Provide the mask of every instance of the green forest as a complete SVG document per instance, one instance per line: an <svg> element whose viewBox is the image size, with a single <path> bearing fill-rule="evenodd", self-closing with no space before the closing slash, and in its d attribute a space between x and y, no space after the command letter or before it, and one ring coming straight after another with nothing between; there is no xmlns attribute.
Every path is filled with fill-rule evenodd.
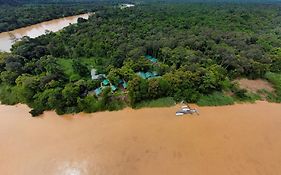
<svg viewBox="0 0 281 175"><path fill-rule="evenodd" d="M34 39L26 37L14 44L11 53L1 53L0 58L0 99L2 103L7 104L26 103L32 108L31 115L36 116L47 110L54 110L59 114L83 112L93 112L107 110L117 110L127 106L137 107L146 106L149 102L154 106L158 104L184 101L206 105L213 105L232 104L236 101L251 101L259 98L259 94L252 94L240 88L232 81L243 76L250 79L264 78L271 82L277 90L273 93L267 92L259 92L266 94L268 101L281 102L281 5L275 4L233 4L167 3L140 4L134 7L121 9L116 6L107 6L96 10L96 13L87 20L79 19L78 24L72 25L56 33L49 33Z"/></svg>

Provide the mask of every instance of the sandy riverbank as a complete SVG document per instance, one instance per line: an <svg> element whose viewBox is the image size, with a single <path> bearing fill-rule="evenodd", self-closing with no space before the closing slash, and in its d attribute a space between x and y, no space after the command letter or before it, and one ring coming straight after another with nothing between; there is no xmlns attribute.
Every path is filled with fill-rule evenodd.
<svg viewBox="0 0 281 175"><path fill-rule="evenodd" d="M137 110L127 109L116 112L106 112L91 114L81 114L70 116L59 117L53 112L46 112L42 117L36 118L29 117L28 108L23 105L15 106L0 106L0 174L19 175L39 174L70 175L85 175L90 174L103 175L186 175L281 175L281 104L275 104L264 102L259 102L255 104L240 104L222 107L200 107L200 117L175 117L175 111L179 108L175 107L157 109L143 109Z"/></svg>

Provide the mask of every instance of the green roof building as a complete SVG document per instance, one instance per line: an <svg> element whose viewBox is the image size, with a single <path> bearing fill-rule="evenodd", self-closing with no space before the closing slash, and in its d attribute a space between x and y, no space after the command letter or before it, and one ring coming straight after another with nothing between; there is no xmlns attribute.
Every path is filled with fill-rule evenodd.
<svg viewBox="0 0 281 175"><path fill-rule="evenodd" d="M153 75L155 77L159 75L156 71L155 72L154 70Z"/></svg>
<svg viewBox="0 0 281 175"><path fill-rule="evenodd" d="M138 75L142 78L144 79L148 79L156 77L158 77L158 73L156 72L145 72L147 73L142 72L138 72L137 75Z"/></svg>
<svg viewBox="0 0 281 175"><path fill-rule="evenodd" d="M153 77L153 74L150 72L146 72L145 75L146 79Z"/></svg>
<svg viewBox="0 0 281 175"><path fill-rule="evenodd" d="M116 91L117 89L117 87L113 85L111 85L111 88L112 92Z"/></svg>
<svg viewBox="0 0 281 175"><path fill-rule="evenodd" d="M102 89L100 87L94 90L94 91L97 96L101 94L102 93Z"/></svg>
<svg viewBox="0 0 281 175"><path fill-rule="evenodd" d="M127 82L123 82L122 86L123 86L124 89L127 89L128 85L128 83Z"/></svg>
<svg viewBox="0 0 281 175"><path fill-rule="evenodd" d="M118 84L122 84L123 82L122 78L121 80L120 78L118 81Z"/></svg>
<svg viewBox="0 0 281 175"><path fill-rule="evenodd" d="M146 79L146 76L144 72L139 72L137 73L141 78Z"/></svg>
<svg viewBox="0 0 281 175"><path fill-rule="evenodd" d="M106 79L102 81L102 83L104 86L108 86L110 84L109 80Z"/></svg>
<svg viewBox="0 0 281 175"><path fill-rule="evenodd" d="M144 56L149 60L154 63L157 63L158 60L155 58L149 55Z"/></svg>

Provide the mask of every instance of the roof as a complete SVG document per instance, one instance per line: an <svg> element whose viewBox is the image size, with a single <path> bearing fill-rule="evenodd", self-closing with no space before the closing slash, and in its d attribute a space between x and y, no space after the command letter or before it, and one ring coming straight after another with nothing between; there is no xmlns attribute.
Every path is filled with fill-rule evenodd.
<svg viewBox="0 0 281 175"><path fill-rule="evenodd" d="M150 59L153 58L152 56L148 55L146 55L146 58Z"/></svg>
<svg viewBox="0 0 281 175"><path fill-rule="evenodd" d="M128 86L128 83L126 82L125 81L122 85L125 90Z"/></svg>
<svg viewBox="0 0 281 175"><path fill-rule="evenodd" d="M146 79L146 76L144 72L139 72L137 73L141 78Z"/></svg>
<svg viewBox="0 0 281 175"><path fill-rule="evenodd" d="M155 71L152 72L154 76L158 76L159 74Z"/></svg>
<svg viewBox="0 0 281 175"><path fill-rule="evenodd" d="M122 81L124 80L120 79L118 80L118 84L120 84L124 82Z"/></svg>
<svg viewBox="0 0 281 175"><path fill-rule="evenodd" d="M102 84L106 86L109 85L110 81L109 83L109 80L106 79L102 81Z"/></svg>
<svg viewBox="0 0 281 175"><path fill-rule="evenodd" d="M156 58L153 58L149 60L152 61L154 63L158 62L157 61L157 59Z"/></svg>
<svg viewBox="0 0 281 175"><path fill-rule="evenodd" d="M144 72L146 73L142 72L139 72L137 73L141 78L146 79L157 77L158 77L158 73L156 72Z"/></svg>
<svg viewBox="0 0 281 175"><path fill-rule="evenodd" d="M94 76L96 75L96 69L91 69L91 75Z"/></svg>
<svg viewBox="0 0 281 175"><path fill-rule="evenodd" d="M96 69L92 69L91 72L91 76L93 80L98 79L98 76L96 74Z"/></svg>
<svg viewBox="0 0 281 175"><path fill-rule="evenodd" d="M105 74L95 74L97 73L96 69L91 69L91 74L92 80L96 80L99 79L106 77Z"/></svg>
<svg viewBox="0 0 281 175"><path fill-rule="evenodd" d="M146 72L145 75L146 79L147 78L153 77L153 74L150 72Z"/></svg>
<svg viewBox="0 0 281 175"><path fill-rule="evenodd" d="M113 85L111 85L111 89L112 91L116 91L117 89L117 87Z"/></svg>
<svg viewBox="0 0 281 175"><path fill-rule="evenodd" d="M146 55L145 57L152 62L155 63L158 61L157 59L149 55Z"/></svg>
<svg viewBox="0 0 281 175"><path fill-rule="evenodd" d="M97 96L101 94L102 93L102 89L100 88L95 89L94 91Z"/></svg>

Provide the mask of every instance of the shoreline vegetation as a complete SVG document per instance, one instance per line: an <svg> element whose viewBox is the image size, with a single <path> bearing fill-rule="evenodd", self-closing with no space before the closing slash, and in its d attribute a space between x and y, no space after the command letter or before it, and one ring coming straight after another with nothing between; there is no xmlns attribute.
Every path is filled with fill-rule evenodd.
<svg viewBox="0 0 281 175"><path fill-rule="evenodd" d="M28 106L28 105L20 103L14 104L12 105L0 103L0 106L5 107L12 107L25 109L26 113L24 115L28 114L33 117L41 117L46 115L46 113L53 113L57 116L66 117L79 116L80 114L85 115L91 115L107 113L130 111L149 110L162 109L166 110L167 109L173 109L172 115L173 114L174 114L177 110L183 106L182 102L175 103L175 101L170 101L170 103L163 103L161 100L166 99L171 97L164 97L166 98L147 101L148 102L145 101L139 104L135 107L134 108L130 106L122 106L124 107L117 110L104 110L100 111L92 112L91 113L83 111L75 113L71 113L59 114L56 111L52 110L46 110L39 115L35 116L32 116L31 110L33 109ZM253 105L257 104L258 105L267 103L268 104L276 105L280 105L280 102L274 102L266 100L256 100L254 101L245 101L247 102L236 101L235 100L233 104L223 104L215 105L217 104L205 105L200 105L196 103L188 103L188 105L192 107L197 109L200 113L200 109L204 109L208 108L209 110L213 107L225 108L242 105Z"/></svg>
<svg viewBox="0 0 281 175"><path fill-rule="evenodd" d="M23 103L32 108L31 115L37 116L48 110L55 110L58 115L83 112L89 113L108 110L110 111L122 109L127 106L134 108L168 106L181 101L206 106L230 105L239 102L252 102L256 100L265 99L271 102L281 102L281 41L279 28L281 27L279 5L250 4L245 6L237 4L207 4L203 6L199 4L145 4L123 9L108 6L101 9L97 9L95 14L87 20L80 20L77 25L71 25L59 32L46 34L34 39L27 37L13 45L11 53L0 53L0 100L4 104L11 104ZM250 79L264 79L271 83L275 90L271 92L261 88L255 93L241 87L234 81L243 77Z"/></svg>
<svg viewBox="0 0 281 175"><path fill-rule="evenodd" d="M255 103L261 101L266 101L270 103L281 103L280 96L277 91L273 92L269 92L263 89L258 91L261 95L247 91L244 89L240 89L241 93L235 96L231 96L221 92L215 92L209 95L201 96L195 104L199 107L225 106L239 104L244 104ZM127 104L123 103L119 104L115 108L111 110L109 109L92 111L89 108L89 111L85 110L80 112L90 113L97 112L116 111L123 110L126 108L131 107L131 109L155 108L164 108L176 106L182 104L176 101L175 101L173 97L164 97L159 99L144 101L138 103L133 107ZM18 103L18 98L8 95L1 95L7 93L11 92L9 87L0 86L0 100L1 98L4 102L3 104L1 101L0 105L10 105L14 106L21 105L25 105ZM280 88L280 84L276 78L280 80L281 74L275 75L272 73L267 73L267 79L271 79L270 82L274 82L274 87ZM33 116L40 116L43 112L43 111L37 114L34 114L35 111L31 109L30 114ZM54 111L59 115L70 114L76 114L74 113L65 113L59 114L58 111ZM46 111L52 111L51 109ZM262 98L262 96L265 97L266 98ZM194 105L194 103L191 104Z"/></svg>

